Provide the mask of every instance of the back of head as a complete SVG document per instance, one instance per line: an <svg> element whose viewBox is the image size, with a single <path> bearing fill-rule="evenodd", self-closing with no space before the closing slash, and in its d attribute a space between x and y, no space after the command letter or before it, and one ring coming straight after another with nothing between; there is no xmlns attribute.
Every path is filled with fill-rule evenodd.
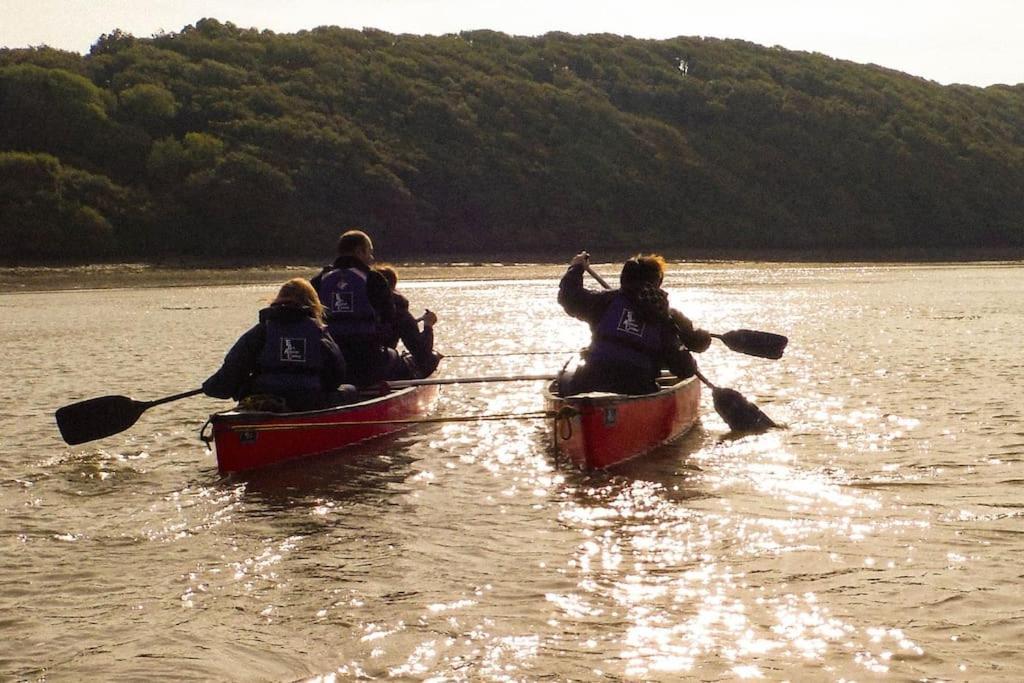
<svg viewBox="0 0 1024 683"><path fill-rule="evenodd" d="M398 277L397 270L392 266L388 264L379 264L374 266L374 270L382 274L387 281L392 290L396 289L398 281Z"/></svg>
<svg viewBox="0 0 1024 683"><path fill-rule="evenodd" d="M301 278L293 278L285 283L280 289L275 299L271 302L271 306L293 306L297 308L309 309L315 319L319 322L323 322L323 307L315 290L307 279Z"/></svg>
<svg viewBox="0 0 1024 683"><path fill-rule="evenodd" d="M361 248L368 248L372 249L372 242L369 237L364 231L357 229L352 229L341 234L337 243L337 252L338 256L354 255L355 251Z"/></svg>
<svg viewBox="0 0 1024 683"><path fill-rule="evenodd" d="M632 290L647 286L659 288L664 278L665 261L662 256L654 254L647 255L636 255L625 262L620 275L620 287L625 290Z"/></svg>

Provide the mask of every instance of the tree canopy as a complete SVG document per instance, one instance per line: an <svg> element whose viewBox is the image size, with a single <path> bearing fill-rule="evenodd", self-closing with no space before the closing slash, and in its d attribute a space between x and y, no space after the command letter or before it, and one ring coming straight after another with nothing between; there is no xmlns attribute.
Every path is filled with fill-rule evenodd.
<svg viewBox="0 0 1024 683"><path fill-rule="evenodd" d="M0 50L0 252L2 260L194 257L212 259L311 258L328 253L339 230L362 225L390 255L570 251L581 245L622 249L1024 246L1024 85L981 88L939 84L883 68L739 41L692 37L650 41L612 35L516 37L486 30L432 37L327 27L283 35L204 19L179 31L143 39L118 31L100 37L86 56L44 48Z"/></svg>

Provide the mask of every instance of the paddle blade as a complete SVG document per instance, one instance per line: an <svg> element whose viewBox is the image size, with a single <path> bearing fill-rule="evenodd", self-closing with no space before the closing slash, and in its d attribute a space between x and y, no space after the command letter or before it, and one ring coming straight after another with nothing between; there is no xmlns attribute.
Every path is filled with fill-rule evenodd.
<svg viewBox="0 0 1024 683"><path fill-rule="evenodd" d="M135 423L141 414L148 406L124 396L111 395L86 400L59 408L54 415L62 437L68 445L74 445L98 439L118 433L127 429Z"/></svg>
<svg viewBox="0 0 1024 683"><path fill-rule="evenodd" d="M736 390L716 386L712 391L713 403L716 411L733 431L752 432L762 432L778 426L754 404L749 401Z"/></svg>
<svg viewBox="0 0 1024 683"><path fill-rule="evenodd" d="M723 341L729 349L749 355L771 359L780 359L788 343L788 338L782 335L761 331L745 329L731 331L721 335L713 335Z"/></svg>

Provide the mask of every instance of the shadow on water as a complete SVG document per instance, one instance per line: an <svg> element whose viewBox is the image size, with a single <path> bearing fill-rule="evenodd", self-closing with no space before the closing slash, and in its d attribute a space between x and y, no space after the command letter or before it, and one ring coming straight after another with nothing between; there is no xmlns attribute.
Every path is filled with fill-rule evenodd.
<svg viewBox="0 0 1024 683"><path fill-rule="evenodd" d="M404 433L383 436L368 442L336 451L290 461L246 472L232 473L221 478L218 485L233 488L243 485L247 502L270 511L283 511L295 507L307 506L312 502L328 500L337 505L347 501L370 503L375 499L382 500L400 491L400 486L413 471L411 466L418 458L411 452L424 439L424 434L418 430L416 434Z"/></svg>

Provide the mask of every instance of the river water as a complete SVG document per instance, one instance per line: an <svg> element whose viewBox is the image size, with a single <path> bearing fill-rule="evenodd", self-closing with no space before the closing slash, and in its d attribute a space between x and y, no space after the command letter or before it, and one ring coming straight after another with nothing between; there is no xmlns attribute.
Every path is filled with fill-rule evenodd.
<svg viewBox="0 0 1024 683"><path fill-rule="evenodd" d="M680 441L613 472L584 473L556 466L544 422L521 420L432 424L348 451L243 476L222 477L196 434L208 414L229 406L198 396L152 409L125 433L72 448L62 443L52 419L55 407L105 393L149 399L197 387L276 289L272 284L132 287L0 293L0 512L0 679L437 680L1024 680L1024 496L1024 264L775 264L673 263L666 283L674 304L713 332L749 326L790 336L786 357L774 362L731 353L717 342L698 359L710 380L739 390L788 429L734 439L710 406L698 427ZM401 285L416 311L427 305L438 313L437 347L453 356L442 363L442 376L552 372L588 337L585 326L563 316L554 299L561 266L411 269ZM538 411L541 391L536 382L443 386L435 416Z"/></svg>

